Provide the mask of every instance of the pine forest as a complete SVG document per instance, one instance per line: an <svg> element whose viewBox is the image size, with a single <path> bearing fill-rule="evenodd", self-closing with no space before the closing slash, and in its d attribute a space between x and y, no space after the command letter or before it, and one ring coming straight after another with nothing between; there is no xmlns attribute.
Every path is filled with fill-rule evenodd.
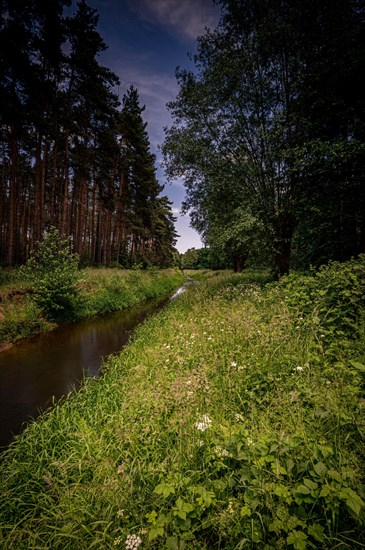
<svg viewBox="0 0 365 550"><path fill-rule="evenodd" d="M24 263L36 244L51 227L56 227L63 235L71 237L75 251L84 265L156 265L162 267L170 265L176 239L171 204L166 196L161 196L163 186L155 179L155 157L151 152L138 91L132 84L125 94L121 105L115 92L119 79L110 69L98 63L98 57L107 47L97 30L98 13L84 1L78 2L76 12L67 16L71 2L67 0L9 0L3 4L0 24L1 74L0 97L1 110L0 197L0 264L10 266Z"/></svg>

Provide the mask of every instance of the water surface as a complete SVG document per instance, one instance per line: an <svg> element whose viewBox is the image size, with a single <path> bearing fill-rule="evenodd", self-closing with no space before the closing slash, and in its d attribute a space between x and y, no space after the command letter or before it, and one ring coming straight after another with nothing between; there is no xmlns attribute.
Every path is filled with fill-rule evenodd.
<svg viewBox="0 0 365 550"><path fill-rule="evenodd" d="M0 353L0 448L9 444L13 436L21 432L25 422L37 416L52 405L53 400L61 397L78 388L84 377L97 375L103 362L108 355L119 351L126 345L134 328L152 313L163 307L169 299L160 298L129 310L92 318L79 323L63 326L51 332L40 335L30 340L22 342Z"/></svg>

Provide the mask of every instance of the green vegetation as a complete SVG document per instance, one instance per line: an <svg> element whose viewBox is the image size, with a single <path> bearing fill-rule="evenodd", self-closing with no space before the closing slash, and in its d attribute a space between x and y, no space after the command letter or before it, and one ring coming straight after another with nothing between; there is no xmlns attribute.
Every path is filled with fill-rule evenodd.
<svg viewBox="0 0 365 550"><path fill-rule="evenodd" d="M363 22L365 12L364 3L351 0L313 2L308 0L216 0L221 12L220 25L199 37L192 67L177 69L178 94L168 105L173 122L167 130L163 150L169 178L178 178L183 174L186 193L182 211L190 212L193 225L220 261L220 267L230 267L233 263L237 272L249 263L269 263L279 277L293 268L305 269L335 260L344 261L365 251L365 209L364 158L365 119L359 80L365 69Z"/></svg>
<svg viewBox="0 0 365 550"><path fill-rule="evenodd" d="M220 274L207 277L138 329L133 342L117 357L112 357L105 366L102 379L88 379L80 392L69 397L27 428L4 455L1 467L1 496L0 531L5 548L44 548L61 549L106 548L206 549L335 548L348 549L364 547L364 401L365 344L364 315L365 258L343 264L334 263L311 275L289 277L263 287L252 281L252 274Z"/></svg>
<svg viewBox="0 0 365 550"><path fill-rule="evenodd" d="M62 239L60 233L57 228L51 227L42 240L32 252L30 258L22 269L24 276L31 281L31 285L33 292L32 298L36 304L51 322L74 318L74 311L77 301L77 284L80 280L78 265L79 259L78 255L73 253L70 239Z"/></svg>
<svg viewBox="0 0 365 550"><path fill-rule="evenodd" d="M148 299L169 294L185 281L181 273L173 269L159 270L125 270L114 268L87 268L79 272L79 282L76 293L73 286L68 296L70 303L64 310L54 310L62 315L57 315L57 321L75 321L101 313L111 312L131 307ZM28 279L22 278L23 270L0 270L0 327L0 343L11 343L23 338L29 337L39 332L49 330L55 326L51 321L54 317L48 317L49 308L53 312L53 301L47 302L49 298L55 301L60 294L61 285L49 286L55 276L59 283L68 270L61 268L57 270L44 273L44 277L35 280L36 289L32 292L32 282ZM46 302L48 308L42 311L41 306Z"/></svg>
<svg viewBox="0 0 365 550"><path fill-rule="evenodd" d="M50 3L38 0L15 4L13 0L6 0L0 4L0 42L8 45L1 62L0 97L0 165L2 178L0 188L0 264L8 266L23 264L31 251L51 225L56 226L64 235L71 236L74 248L84 265L109 265L115 262L129 268L136 263L146 266L157 265L164 268L171 266L176 238L171 203L166 196L160 196L164 186L156 180L155 156L151 154L149 139L137 90L132 84L124 96L122 106L115 91L120 82L118 76L109 68L100 63L100 54L108 48L98 31L98 12L85 0L74 2L75 10L69 10L70 0L54 0ZM16 50L16 56L9 53Z"/></svg>

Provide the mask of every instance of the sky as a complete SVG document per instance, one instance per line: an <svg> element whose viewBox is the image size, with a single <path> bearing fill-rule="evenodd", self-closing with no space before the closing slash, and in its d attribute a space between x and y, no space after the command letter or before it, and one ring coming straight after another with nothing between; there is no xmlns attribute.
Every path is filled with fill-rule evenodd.
<svg viewBox="0 0 365 550"><path fill-rule="evenodd" d="M87 0L89 5L97 9L99 16L98 31L108 46L108 50L100 56L99 61L114 71L119 77L121 83L117 91L121 100L131 84L135 85L139 92L141 104L146 106L143 114L150 140L151 150L156 156L156 174L160 183L165 185L164 193L173 203L173 212L177 220L175 226L179 236L176 246L181 253L192 247L199 248L203 245L197 232L190 227L190 219L188 215L182 217L180 210L185 193L182 179L177 179L170 183L166 179L162 164L162 156L158 148L164 141L164 127L171 125L172 121L166 106L167 102L175 98L178 90L175 75L176 67L193 68L187 53L195 54L196 48L196 38L203 33L206 27L213 28L218 23L219 9L212 0Z"/></svg>

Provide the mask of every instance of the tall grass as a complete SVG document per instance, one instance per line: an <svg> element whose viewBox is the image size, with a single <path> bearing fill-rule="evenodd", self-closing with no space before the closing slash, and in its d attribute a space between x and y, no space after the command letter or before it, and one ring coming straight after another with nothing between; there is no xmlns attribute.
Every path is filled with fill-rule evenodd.
<svg viewBox="0 0 365 550"><path fill-rule="evenodd" d="M4 548L48 548L57 549L114 548L198 549L283 548L364 548L364 375L365 342L362 303L353 308L348 324L337 325L336 312L345 303L331 294L345 268L355 274L347 300L351 303L365 279L364 261L342 268L333 265L320 275L313 275L312 303L303 305L303 280L291 278L268 289L247 281L247 276L221 274L198 283L167 308L138 329L132 343L119 356L109 359L101 379L87 379L83 388L28 427L5 454L1 467L1 497L0 530ZM325 295L331 296L331 305L326 312L321 304Z"/></svg>

